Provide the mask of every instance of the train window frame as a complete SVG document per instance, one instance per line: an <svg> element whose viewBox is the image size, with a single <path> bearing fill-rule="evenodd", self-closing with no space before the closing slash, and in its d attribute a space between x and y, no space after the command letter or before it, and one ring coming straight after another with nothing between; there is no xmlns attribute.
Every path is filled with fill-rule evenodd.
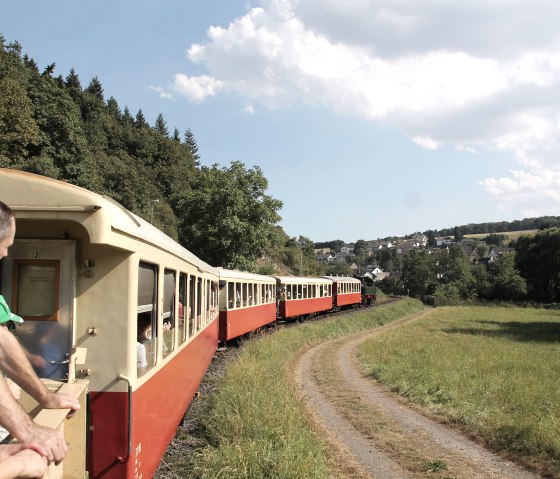
<svg viewBox="0 0 560 479"><path fill-rule="evenodd" d="M158 333L157 325L159 297L159 265L144 261L140 261L138 265L137 288L136 336L137 349L137 377L139 378L154 367L157 363ZM150 322L152 331L150 339L146 340L141 343L138 338L139 334L139 327L141 319L147 315L146 321ZM138 366L138 362L142 357L143 353L143 358L146 362L146 366ZM149 299L150 292L151 288L151 302L144 302Z"/></svg>
<svg viewBox="0 0 560 479"><path fill-rule="evenodd" d="M202 323L203 317L202 319L203 295L203 277L197 277L196 286L196 329L197 334L202 328Z"/></svg>
<svg viewBox="0 0 560 479"><path fill-rule="evenodd" d="M184 343L188 337L188 330L186 314L186 302L185 300L188 296L188 274L181 272L179 273L178 298L179 296L178 305L178 325L177 330L178 343L179 345Z"/></svg>
<svg viewBox="0 0 560 479"><path fill-rule="evenodd" d="M13 287L12 294L12 311L27 321L58 321L58 315L60 304L60 260L40 259L14 259L13 264L12 283ZM48 304L53 313L45 315L36 315L26 314L26 310L22 310L19 305L24 303L28 306L34 304L33 300L27 298L40 298L45 296L46 292L38 294L36 286L33 287L33 291L30 291L21 284L22 277L27 277L31 275L22 275L20 268L26 266L31 268L36 267L49 267L53 268L53 272L50 291L51 292L52 304ZM40 280L41 283L48 283L43 276ZM29 292L30 294L25 294L25 298L21 298L23 294ZM36 282L32 278L29 282Z"/></svg>
<svg viewBox="0 0 560 479"><path fill-rule="evenodd" d="M188 290L188 330L189 338L196 334L196 285L197 279L196 275L189 275Z"/></svg>
<svg viewBox="0 0 560 479"><path fill-rule="evenodd" d="M176 270L166 268L164 269L163 292L163 302L164 300L162 319L163 317L162 328L162 356L165 357L175 350L176 325L175 316L176 293L177 285L176 278L177 274ZM170 329L166 331L165 328L166 321L170 322Z"/></svg>

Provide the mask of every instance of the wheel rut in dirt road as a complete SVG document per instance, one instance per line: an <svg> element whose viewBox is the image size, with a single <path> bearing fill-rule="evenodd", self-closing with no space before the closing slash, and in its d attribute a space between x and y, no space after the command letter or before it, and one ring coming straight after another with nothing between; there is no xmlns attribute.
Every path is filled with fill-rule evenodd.
<svg viewBox="0 0 560 479"><path fill-rule="evenodd" d="M352 335L316 346L302 355L295 368L296 381L306 397L309 409L315 421L341 462L336 468L340 477L389 479L420 478L463 479L482 478L535 479L539 477L490 452L458 432L406 406L402 400L389 392L374 380L366 378L361 371L356 356L357 347L368 337L391 328L395 328L429 314L430 309L368 332Z"/></svg>

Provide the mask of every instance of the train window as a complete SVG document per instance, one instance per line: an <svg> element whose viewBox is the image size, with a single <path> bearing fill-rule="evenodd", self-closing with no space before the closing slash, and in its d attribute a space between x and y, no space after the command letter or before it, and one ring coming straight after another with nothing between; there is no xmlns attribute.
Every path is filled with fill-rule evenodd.
<svg viewBox="0 0 560 479"><path fill-rule="evenodd" d="M314 284L312 285L311 286L311 293L310 297L315 298L316 296L316 285Z"/></svg>
<svg viewBox="0 0 560 479"><path fill-rule="evenodd" d="M178 314L178 337L179 345L185 341L187 328L185 326L185 300L187 296L187 275L184 273L180 273L179 280L179 291Z"/></svg>
<svg viewBox="0 0 560 479"><path fill-rule="evenodd" d="M164 285L163 295L164 299L163 312L163 356L165 357L174 350L176 325L175 316L175 296L176 284L175 282L176 272L172 270L166 269L164 272Z"/></svg>
<svg viewBox="0 0 560 479"><path fill-rule="evenodd" d="M212 290L210 282L210 280L206 280L206 304L205 313L204 315L205 319L204 324L208 324L211 318L211 314L212 294Z"/></svg>
<svg viewBox="0 0 560 479"><path fill-rule="evenodd" d="M138 291L137 314L137 375L141 376L148 370L153 367L156 361L157 343L157 266L140 262L138 270Z"/></svg>
<svg viewBox="0 0 560 479"><path fill-rule="evenodd" d="M60 281L60 260L33 260L13 259L13 282L12 307L13 311L26 320L58 320Z"/></svg>
<svg viewBox="0 0 560 479"><path fill-rule="evenodd" d="M201 322L202 318L202 299L203 297L202 292L203 282L202 278L197 278L197 290L196 313L196 332L200 331L202 326Z"/></svg>
<svg viewBox="0 0 560 479"><path fill-rule="evenodd" d="M213 281L211 284L212 288L212 292L211 311L212 315L211 317L212 319L218 315L219 289L220 291L219 283Z"/></svg>
<svg viewBox="0 0 560 479"><path fill-rule="evenodd" d="M307 298L308 289L308 285L303 285L303 293L302 297L305 298Z"/></svg>
<svg viewBox="0 0 560 479"><path fill-rule="evenodd" d="M187 309L189 324L189 337L193 336L195 332L195 326L196 310L195 306L196 302L196 276L190 276L189 285L189 299Z"/></svg>
<svg viewBox="0 0 560 479"><path fill-rule="evenodd" d="M248 291L248 299L247 303L249 306L253 305L254 293L253 288L253 284L249 284L247 285Z"/></svg>
<svg viewBox="0 0 560 479"><path fill-rule="evenodd" d="M242 302L242 306L245 307L247 306L247 297L248 293L247 288L248 285L246 283L242 283L242 296L241 300Z"/></svg>
<svg viewBox="0 0 560 479"><path fill-rule="evenodd" d="M235 307L238 308L241 306L241 283L235 283Z"/></svg>
<svg viewBox="0 0 560 479"><path fill-rule="evenodd" d="M232 282L228 283L227 295L227 299L228 309L233 309L235 305L235 288L236 284Z"/></svg>

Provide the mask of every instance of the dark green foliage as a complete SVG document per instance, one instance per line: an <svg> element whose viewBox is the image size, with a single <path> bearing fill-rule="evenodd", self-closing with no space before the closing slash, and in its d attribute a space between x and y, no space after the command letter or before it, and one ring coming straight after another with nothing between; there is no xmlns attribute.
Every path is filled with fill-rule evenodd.
<svg viewBox="0 0 560 479"><path fill-rule="evenodd" d="M408 295L413 296L421 296L433 293L436 285L436 266L432 256L428 254L426 250L412 249L404 255L402 273L401 279Z"/></svg>
<svg viewBox="0 0 560 479"><path fill-rule="evenodd" d="M516 241L515 247L516 255L515 263L521 274L526 279L528 296L535 301L544 302L560 302L560 228L552 228L538 232L534 237L522 236Z"/></svg>
<svg viewBox="0 0 560 479"><path fill-rule="evenodd" d="M191 156L193 159L197 167L200 166L200 157L198 154L198 146L195 138L190 129L185 130L185 144L189 151Z"/></svg>
<svg viewBox="0 0 560 479"><path fill-rule="evenodd" d="M329 248L333 251L337 251L345 245L344 241L340 240L331 240L333 241L320 242L316 242L314 246L318 249L321 248Z"/></svg>
<svg viewBox="0 0 560 479"><path fill-rule="evenodd" d="M265 194L268 184L259 167L248 169L240 162L233 162L229 168L220 168L216 165L201 168L195 177L191 189L179 198L176 206L183 214L180 224L179 238L190 250L212 265L248 270L253 270L256 259L261 256L270 242L271 228L280 218L277 212L281 209L282 203Z"/></svg>
<svg viewBox="0 0 560 479"><path fill-rule="evenodd" d="M505 240L505 235L504 235L492 233L486 237L482 240L487 244L490 245L494 245L499 247L503 246L504 238Z"/></svg>

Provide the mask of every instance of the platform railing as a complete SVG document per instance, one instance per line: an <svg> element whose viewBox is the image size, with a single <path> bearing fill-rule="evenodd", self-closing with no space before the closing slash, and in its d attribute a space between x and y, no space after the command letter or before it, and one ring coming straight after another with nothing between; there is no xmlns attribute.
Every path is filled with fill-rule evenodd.
<svg viewBox="0 0 560 479"><path fill-rule="evenodd" d="M51 391L70 394L80 401L80 409L72 418L67 418L70 409L45 409L40 407L37 402L23 391L19 401L23 407L30 415L35 423L42 426L57 430L62 432L68 445L68 451L63 462L57 465L53 464L50 465L44 479L87 479L88 475L86 471L86 435L87 419L86 410L87 406L86 401L88 380L76 380L71 383L63 383L45 379L41 379Z"/></svg>

